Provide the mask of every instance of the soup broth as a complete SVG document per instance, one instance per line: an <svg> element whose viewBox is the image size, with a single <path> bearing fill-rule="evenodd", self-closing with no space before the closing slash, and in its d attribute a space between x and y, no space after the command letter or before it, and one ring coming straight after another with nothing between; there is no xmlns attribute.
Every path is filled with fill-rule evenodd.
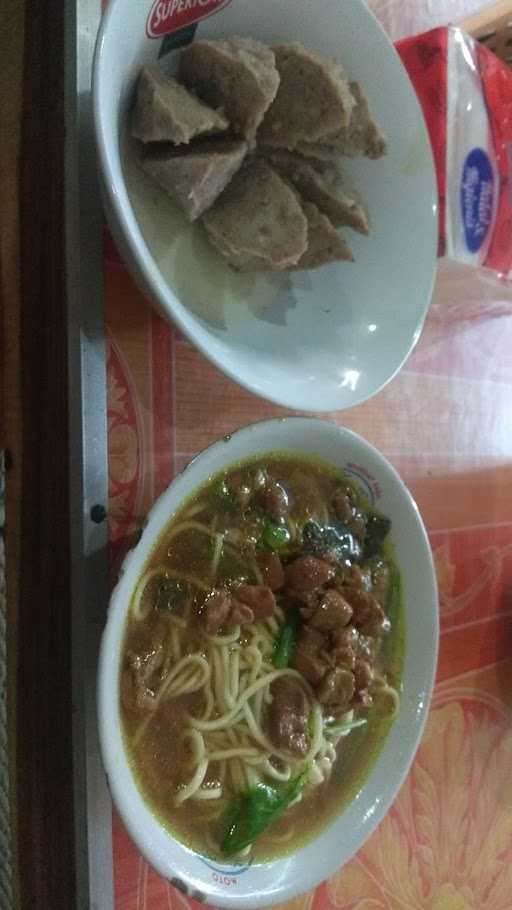
<svg viewBox="0 0 512 910"><path fill-rule="evenodd" d="M399 573L389 539L390 521L374 511L346 476L320 462L277 453L236 465L205 483L170 519L137 584L128 615L120 667L120 710L127 752L141 793L160 820L179 840L204 855L233 862L270 859L300 847L330 822L355 795L368 775L398 710L404 643L404 626Z"/></svg>

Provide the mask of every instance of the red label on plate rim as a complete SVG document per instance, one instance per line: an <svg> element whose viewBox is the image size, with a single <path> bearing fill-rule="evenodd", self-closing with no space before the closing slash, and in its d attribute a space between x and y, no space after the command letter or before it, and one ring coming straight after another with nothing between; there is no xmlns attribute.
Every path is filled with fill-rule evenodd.
<svg viewBox="0 0 512 910"><path fill-rule="evenodd" d="M206 18L229 5L232 0L155 0L151 8L146 25L146 33L148 37L156 39Z"/></svg>

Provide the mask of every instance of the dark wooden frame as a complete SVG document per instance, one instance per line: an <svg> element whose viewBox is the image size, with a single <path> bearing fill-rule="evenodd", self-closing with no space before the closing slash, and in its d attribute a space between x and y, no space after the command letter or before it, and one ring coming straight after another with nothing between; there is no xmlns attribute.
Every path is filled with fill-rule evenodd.
<svg viewBox="0 0 512 910"><path fill-rule="evenodd" d="M27 910L71 909L75 904L71 675L70 540L67 316L64 219L65 55L65 0L6 0L2 8L0 46L4 76L0 83L1 138L0 151L2 241L0 267L2 302L2 419L0 443L8 449L6 550L7 554L9 697L14 883L16 905Z"/></svg>

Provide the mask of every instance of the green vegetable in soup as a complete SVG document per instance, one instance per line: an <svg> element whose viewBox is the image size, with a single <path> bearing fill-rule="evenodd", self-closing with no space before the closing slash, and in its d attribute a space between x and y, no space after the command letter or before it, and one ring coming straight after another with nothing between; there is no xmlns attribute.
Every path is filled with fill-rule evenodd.
<svg viewBox="0 0 512 910"><path fill-rule="evenodd" d="M298 614L294 614L288 619L281 628L279 632L276 640L273 658L274 666L278 669L286 668L289 664L292 655L295 648L300 624L300 618Z"/></svg>
<svg viewBox="0 0 512 910"><path fill-rule="evenodd" d="M228 808L224 817L225 832L221 844L222 853L229 855L237 854L251 844L274 822L282 815L289 806L299 795L307 780L309 769L305 769L300 775L280 788L275 788L261 783L251 790L237 796Z"/></svg>
<svg viewBox="0 0 512 910"><path fill-rule="evenodd" d="M367 718L361 718L348 722L339 724L333 723L326 723L325 728L326 732L332 735L338 735L345 734L351 731L367 724Z"/></svg>
<svg viewBox="0 0 512 910"><path fill-rule="evenodd" d="M286 547L290 539L290 532L286 527L277 525L270 521L266 521L264 525L262 540L267 549L274 551L279 551Z"/></svg>

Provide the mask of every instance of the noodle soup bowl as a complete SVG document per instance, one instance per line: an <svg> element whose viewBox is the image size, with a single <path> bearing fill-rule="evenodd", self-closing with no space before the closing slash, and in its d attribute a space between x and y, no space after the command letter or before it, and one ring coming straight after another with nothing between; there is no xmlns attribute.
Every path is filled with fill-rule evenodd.
<svg viewBox="0 0 512 910"><path fill-rule="evenodd" d="M426 718L435 672L438 637L437 591L430 546L418 509L396 472L376 449L352 432L318 419L292 417L250 425L219 441L196 457L151 508L139 543L127 556L111 599L100 651L98 699L100 743L111 796L133 841L152 866L166 879L190 897L222 907L253 909L289 900L324 880L354 855L385 815L405 777L417 748ZM267 862L217 862L186 847L155 815L141 793L124 742L120 709L120 666L127 616L139 581L159 539L175 513L211 477L242 460L282 452L321 460L346 473L375 508L392 520L390 537L401 576L405 629L405 641L400 710L359 788L324 829L289 853Z"/></svg>

